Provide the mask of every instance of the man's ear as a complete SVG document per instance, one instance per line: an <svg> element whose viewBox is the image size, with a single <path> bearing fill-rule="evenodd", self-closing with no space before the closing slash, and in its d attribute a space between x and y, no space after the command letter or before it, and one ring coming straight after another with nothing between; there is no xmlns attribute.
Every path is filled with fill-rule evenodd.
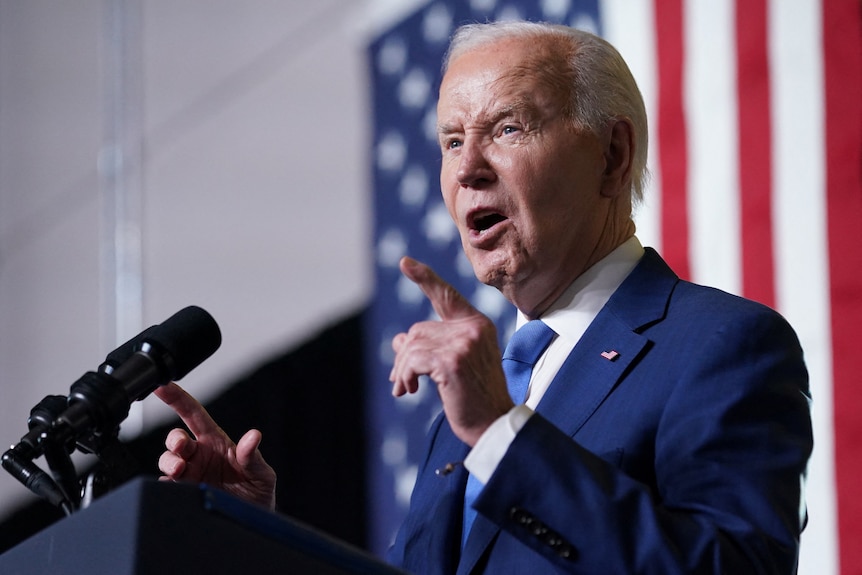
<svg viewBox="0 0 862 575"><path fill-rule="evenodd" d="M629 190L631 181L632 163L634 155L634 128L629 118L615 118L611 123L604 151L605 167L602 194L607 197L613 197Z"/></svg>

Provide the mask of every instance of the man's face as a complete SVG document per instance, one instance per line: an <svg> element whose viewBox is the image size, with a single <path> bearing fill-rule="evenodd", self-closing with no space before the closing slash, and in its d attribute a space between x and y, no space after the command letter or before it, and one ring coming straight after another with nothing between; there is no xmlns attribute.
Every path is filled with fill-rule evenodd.
<svg viewBox="0 0 862 575"><path fill-rule="evenodd" d="M526 314L541 314L579 274L594 262L594 252L610 216L607 199L601 196L605 163L601 141L591 133L576 130L563 112L568 95L548 85L537 72L535 43L505 39L461 55L451 62L442 83L438 108L438 131L442 152L441 187L445 203L458 228L463 247L478 279L501 290L504 295Z"/></svg>

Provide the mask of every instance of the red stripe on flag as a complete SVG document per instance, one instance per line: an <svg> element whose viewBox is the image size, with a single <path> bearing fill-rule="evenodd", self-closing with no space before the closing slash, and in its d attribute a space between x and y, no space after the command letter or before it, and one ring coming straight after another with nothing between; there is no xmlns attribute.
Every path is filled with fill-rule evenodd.
<svg viewBox="0 0 862 575"><path fill-rule="evenodd" d="M741 232L742 295L775 308L772 219L772 162L770 98L770 79L767 40L767 0L745 0L736 4L737 91L738 101L739 142L738 140Z"/></svg>
<svg viewBox="0 0 862 575"><path fill-rule="evenodd" d="M658 83L657 122L656 132L659 142L659 156L658 160L661 177L661 242L663 255L674 270L683 278L690 279L687 186L687 140L685 124L683 94L684 28L682 0L655 0L655 21L660 30L656 30Z"/></svg>
<svg viewBox="0 0 862 575"><path fill-rule="evenodd" d="M862 327L862 250L859 245L862 228L862 17L858 0L823 0L823 35L826 124L826 172L832 339L835 469L838 508L839 556L842 573L862 573L862 505L862 491L858 486L862 471L862 390L862 356L859 349L859 332Z"/></svg>

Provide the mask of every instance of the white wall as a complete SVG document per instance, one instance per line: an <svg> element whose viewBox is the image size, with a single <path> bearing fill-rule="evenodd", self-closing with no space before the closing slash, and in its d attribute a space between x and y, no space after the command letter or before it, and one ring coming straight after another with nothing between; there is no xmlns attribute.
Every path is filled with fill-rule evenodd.
<svg viewBox="0 0 862 575"><path fill-rule="evenodd" d="M204 401L249 367L364 305L371 293L369 155L371 142L365 50L369 35L420 2L305 0L158 0L102 1L0 0L0 444L13 444L25 433L28 411L47 394L66 394L77 377L97 367L107 352L142 329L193 303L210 311L224 333L221 350L181 382ZM138 405L123 430L136 429L170 415L153 396ZM27 490L4 472L0 474L0 515L29 498ZM111 150L118 150L124 160L118 181L110 178ZM114 211L114 191L132 202Z"/></svg>

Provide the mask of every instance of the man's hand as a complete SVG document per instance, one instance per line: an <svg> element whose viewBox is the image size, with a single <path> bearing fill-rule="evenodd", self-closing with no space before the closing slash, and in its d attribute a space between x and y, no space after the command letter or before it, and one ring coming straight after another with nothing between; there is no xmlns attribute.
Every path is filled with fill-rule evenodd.
<svg viewBox="0 0 862 575"><path fill-rule="evenodd" d="M264 460L258 449L262 436L258 430L249 430L236 445L215 422L200 403L174 382L156 389L154 393L176 412L195 437L190 437L184 430L177 428L168 433L165 444L167 449L159 458L159 467L166 480L204 482L230 493L240 498L274 510L276 475L274 471Z"/></svg>
<svg viewBox="0 0 862 575"><path fill-rule="evenodd" d="M501 365L501 355L493 322L478 311L448 283L443 280L429 267L406 256L400 263L402 273L421 288L442 321L422 321L413 325L408 332L395 335L392 343L396 356L389 380L393 382L393 395L397 397L417 391L420 375L427 375L436 383L447 418L456 436L472 447L488 426L514 406L508 391Z"/></svg>

